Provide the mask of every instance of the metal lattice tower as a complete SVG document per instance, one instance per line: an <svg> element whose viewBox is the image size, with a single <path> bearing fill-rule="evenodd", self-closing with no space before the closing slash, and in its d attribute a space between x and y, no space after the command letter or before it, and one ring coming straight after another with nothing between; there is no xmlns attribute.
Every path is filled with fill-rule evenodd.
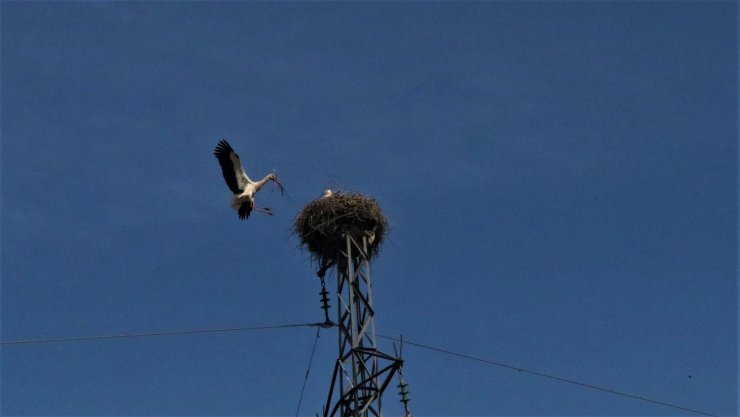
<svg viewBox="0 0 740 417"><path fill-rule="evenodd" d="M324 417L381 417L381 396L395 374L402 367L402 360L377 350L375 332L375 313L372 306L372 290L368 247L372 242L372 236L365 236L359 241L349 234L344 234L346 249L340 251L335 262L337 273L337 295L339 355L335 364L330 388L323 414Z"/></svg>

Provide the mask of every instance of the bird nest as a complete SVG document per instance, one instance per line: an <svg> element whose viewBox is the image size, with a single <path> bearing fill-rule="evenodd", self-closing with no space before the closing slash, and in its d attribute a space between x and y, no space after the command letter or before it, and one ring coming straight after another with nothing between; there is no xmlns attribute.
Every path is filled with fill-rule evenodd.
<svg viewBox="0 0 740 417"><path fill-rule="evenodd" d="M346 249L346 239L343 235L348 234L361 244L363 237L367 237L368 242L367 253L370 258L377 256L388 228L388 222L374 199L358 193L351 193L335 192L330 196L317 199L311 202L298 214L293 227L294 232L300 239L302 244L311 254L313 258L323 266L328 262L335 259L340 252Z"/></svg>

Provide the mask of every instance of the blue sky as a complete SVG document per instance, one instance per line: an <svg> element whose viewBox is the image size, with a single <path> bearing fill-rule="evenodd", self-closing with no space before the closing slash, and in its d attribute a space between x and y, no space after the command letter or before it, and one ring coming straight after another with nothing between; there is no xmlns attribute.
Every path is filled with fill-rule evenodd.
<svg viewBox="0 0 740 417"><path fill-rule="evenodd" d="M2 340L9 340L314 322L322 320L315 269L289 232L294 215L327 187L375 196L393 228L372 271L378 333L417 342L720 415L736 414L737 369L736 194L737 4L729 2L2 2ZM268 331L2 346L2 415L294 415L314 336L313 328ZM404 349L412 412L418 416L475 415L669 416L690 413L408 346ZM289 192L286 198L268 186L257 199L277 213L238 221L212 150L222 137L232 142L253 178L276 169ZM321 332L300 415L321 413L337 348L334 329ZM392 390L383 402L385 415L402 415Z"/></svg>

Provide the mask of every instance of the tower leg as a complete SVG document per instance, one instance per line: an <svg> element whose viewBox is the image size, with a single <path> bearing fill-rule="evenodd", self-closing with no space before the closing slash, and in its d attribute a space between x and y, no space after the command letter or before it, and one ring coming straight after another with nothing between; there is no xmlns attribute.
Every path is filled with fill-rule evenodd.
<svg viewBox="0 0 740 417"><path fill-rule="evenodd" d="M338 254L335 264L337 271L337 295L339 356L336 361L329 393L324 410L324 417L381 417L381 397L392 378L402 365L402 361L377 349L375 333L375 313L372 307L372 292L367 237L363 236L359 241L349 234L345 234L346 249Z"/></svg>

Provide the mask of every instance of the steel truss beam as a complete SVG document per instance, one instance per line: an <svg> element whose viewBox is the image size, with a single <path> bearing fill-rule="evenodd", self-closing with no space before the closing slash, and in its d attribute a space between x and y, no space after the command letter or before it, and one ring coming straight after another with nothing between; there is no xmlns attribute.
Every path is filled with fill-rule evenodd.
<svg viewBox="0 0 740 417"><path fill-rule="evenodd" d="M345 234L346 248L338 254L335 264L337 271L337 295L339 355L334 368L331 385L323 413L323 417L381 417L381 397L392 378L402 365L402 360L377 350L375 332L375 312L372 307L372 291L368 250L368 241L366 235L359 241L349 234Z"/></svg>

